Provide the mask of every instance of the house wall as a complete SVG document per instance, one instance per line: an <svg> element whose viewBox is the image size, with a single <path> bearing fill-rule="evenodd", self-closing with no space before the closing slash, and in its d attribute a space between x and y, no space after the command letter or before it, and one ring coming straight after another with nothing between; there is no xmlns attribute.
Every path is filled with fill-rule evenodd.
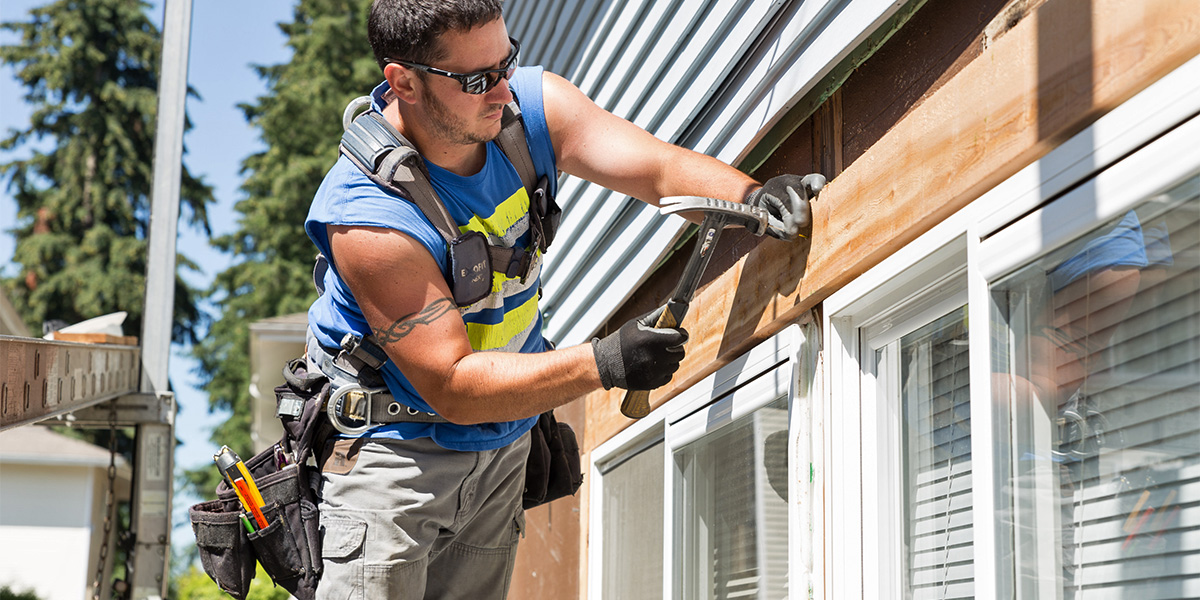
<svg viewBox="0 0 1200 600"><path fill-rule="evenodd" d="M966 2L930 0L866 62L851 72L810 115L799 115L777 138L783 140L754 173L761 181L778 174L820 171L831 181L814 205L814 243L787 244L730 232L722 240L683 325L692 333L686 358L671 384L651 394L651 405L659 406L802 316L844 285L1184 62L1200 53L1200 15L1187 1L1033 0ZM662 303L670 295L691 247L683 247L615 313L599 336ZM596 392L585 399L584 455L632 423L618 412L622 391ZM579 561L575 577L562 561L547 562L555 553L539 546L537 555L522 557L520 564L543 575L550 571L564 582L578 581L576 598L587 595L586 563ZM579 535L577 555L587 555L587 529ZM515 585L511 597L543 597ZM588 523L587 501L580 501L580 522ZM578 498L587 499L587 480Z"/></svg>
<svg viewBox="0 0 1200 600"><path fill-rule="evenodd" d="M2 473L3 483L0 487L0 584L17 591L32 589L44 600L77 600L86 596L89 583L89 559L92 553L94 475L96 470L90 467L79 467L5 464Z"/></svg>
<svg viewBox="0 0 1200 600"><path fill-rule="evenodd" d="M785 172L809 172L823 154L841 155L843 163L813 206L815 243L805 255L806 243L785 244L772 240L725 236L684 323L691 333L687 356L671 384L652 393L651 406L658 406L814 308L822 299L1116 106L1200 52L1200 18L1188 2L1155 1L1132 3L1109 0L1054 0L993 5L992 14L966 12L952 0L932 0L789 137L754 174L760 180ZM677 280L674 276L688 257L685 247L609 321L606 331L664 302ZM586 448L593 448L630 423L618 412L620 394L612 391L589 396ZM916 51L931 65L906 75L886 66L911 64ZM834 140L832 150L817 144L821 138ZM894 125L868 125L879 119Z"/></svg>

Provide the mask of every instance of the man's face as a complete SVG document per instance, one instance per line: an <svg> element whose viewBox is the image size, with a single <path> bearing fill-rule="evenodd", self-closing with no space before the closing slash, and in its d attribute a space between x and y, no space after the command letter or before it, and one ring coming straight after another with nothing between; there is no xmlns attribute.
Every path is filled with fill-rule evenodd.
<svg viewBox="0 0 1200 600"><path fill-rule="evenodd" d="M503 107L513 99L507 80L503 80L485 94L474 95L463 92L461 82L451 78L427 73L422 75L421 100L425 108L426 124L434 135L449 143L464 145L483 143L495 139L500 132ZM499 19L470 31L450 31L440 37L439 42L446 55L431 66L456 73L466 73L496 68L509 57L510 43L503 20Z"/></svg>

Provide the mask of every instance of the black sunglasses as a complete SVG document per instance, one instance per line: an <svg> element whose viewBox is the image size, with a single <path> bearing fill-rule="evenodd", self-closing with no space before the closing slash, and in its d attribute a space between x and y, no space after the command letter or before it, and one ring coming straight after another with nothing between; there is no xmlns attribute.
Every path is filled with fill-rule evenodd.
<svg viewBox="0 0 1200 600"><path fill-rule="evenodd" d="M517 58L520 48L520 42L510 36L510 52L500 68L468 73L455 73L408 61L395 59L386 59L387 61L433 74L451 78L460 82L464 93L478 95L486 93L495 87L503 79L510 79L517 66Z"/></svg>

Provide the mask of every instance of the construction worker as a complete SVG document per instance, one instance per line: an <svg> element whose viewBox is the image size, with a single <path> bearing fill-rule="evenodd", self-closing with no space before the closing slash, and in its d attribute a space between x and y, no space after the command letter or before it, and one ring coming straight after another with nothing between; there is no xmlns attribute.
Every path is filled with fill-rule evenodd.
<svg viewBox="0 0 1200 600"><path fill-rule="evenodd" d="M336 379L329 366L366 338L384 351L376 374L386 386L397 420L330 441L322 468L320 519L324 565L317 598L505 598L524 521L521 498L530 429L538 415L600 388L652 389L668 382L683 356L684 329L652 327L656 314L647 315L592 343L550 351L542 338L538 304L541 256L534 248L515 272L493 274L484 298L461 307L449 243L416 204L399 198L344 155L326 176L306 219L306 230L329 263L321 278L323 293L310 309L309 363ZM697 195L764 206L791 232L807 224L807 205L790 209L786 189L800 178L782 175L765 185L713 158L673 146L598 107L571 83L538 67L517 67L519 42L509 37L498 0L375 0L367 33L385 79L372 93L371 108L419 151L433 189L461 231L481 231L491 244L525 249L531 244L530 196L510 158L493 143L502 130L503 107L517 98L528 151L549 195L561 170L650 203L671 195Z"/></svg>

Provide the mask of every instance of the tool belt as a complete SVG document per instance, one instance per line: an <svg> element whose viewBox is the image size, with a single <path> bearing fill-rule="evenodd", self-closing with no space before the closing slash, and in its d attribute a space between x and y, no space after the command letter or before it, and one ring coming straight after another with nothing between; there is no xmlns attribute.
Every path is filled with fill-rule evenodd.
<svg viewBox="0 0 1200 600"><path fill-rule="evenodd" d="M370 385L378 378L378 370L369 366L373 360L345 347L371 347L370 340L344 339L343 348L328 364L363 363L357 374L370 384L369 388L358 381L335 387L323 372L309 373L306 358L292 359L284 369L285 384L275 388L277 411L285 432L279 442L244 462L263 497L267 527L249 532L243 522L242 508L234 490L223 480L216 488L217 499L191 506L189 512L203 568L221 590L238 600L244 600L254 577L256 560L273 581L299 600L313 600L322 569L321 540L319 526L319 487L321 479L315 456L338 431L359 431L384 423L403 422L446 423L445 418L401 405L383 387ZM575 493L583 482L577 436L568 424L558 423L551 410L541 415L530 433L531 439L522 505L526 510Z"/></svg>
<svg viewBox="0 0 1200 600"><path fill-rule="evenodd" d="M272 580L299 600L313 600L322 569L321 542L318 513L320 474L310 462L314 449L320 449L335 430L322 415L321 400L329 394L329 380L321 374L308 374L303 358L288 363L284 370L286 383L275 389L278 404L302 407L297 413L281 417L285 432L280 441L244 462L263 499L262 512L269 526L257 529L244 524L242 508L234 490L223 479L216 489L217 499L193 505L189 513L204 570L222 591L239 600L245 599L255 574L256 560Z"/></svg>

